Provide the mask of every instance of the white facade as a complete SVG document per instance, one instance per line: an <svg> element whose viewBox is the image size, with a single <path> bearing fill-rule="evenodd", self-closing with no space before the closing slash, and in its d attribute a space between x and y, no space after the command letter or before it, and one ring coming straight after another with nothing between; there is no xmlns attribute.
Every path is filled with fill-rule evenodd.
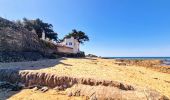
<svg viewBox="0 0 170 100"><path fill-rule="evenodd" d="M46 39L44 30L42 33L42 39L45 40Z"/></svg>
<svg viewBox="0 0 170 100"><path fill-rule="evenodd" d="M74 39L74 37L69 38L65 38L63 42L62 43L58 43L52 39L51 41L50 39L45 37L45 32L43 31L41 39L45 41L51 42L52 43L56 45L58 45L58 51L66 53L75 53L75 54L79 52L80 52L79 49L79 43L77 39Z"/></svg>
<svg viewBox="0 0 170 100"><path fill-rule="evenodd" d="M79 43L77 39L73 39L75 38L73 37L69 38L65 38L63 42L61 44L66 46L67 47L73 48L73 53L78 53L79 51Z"/></svg>

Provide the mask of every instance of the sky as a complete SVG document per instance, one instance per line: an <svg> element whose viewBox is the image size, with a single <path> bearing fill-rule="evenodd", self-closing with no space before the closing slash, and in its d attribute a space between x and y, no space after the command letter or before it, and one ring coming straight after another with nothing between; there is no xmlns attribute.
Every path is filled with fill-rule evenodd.
<svg viewBox="0 0 170 100"><path fill-rule="evenodd" d="M83 31L89 36L90 40L83 45L81 45L81 50L86 52L86 54L90 53L95 54L99 56L110 57L139 57L143 56L146 57L153 56L151 57L160 56L170 56L170 0L0 0L0 16L7 19L12 20L16 20L21 19L24 17L31 19L39 18L46 22L50 23L54 26L54 30L58 33L59 38L63 38L67 34L73 29L75 29Z"/></svg>

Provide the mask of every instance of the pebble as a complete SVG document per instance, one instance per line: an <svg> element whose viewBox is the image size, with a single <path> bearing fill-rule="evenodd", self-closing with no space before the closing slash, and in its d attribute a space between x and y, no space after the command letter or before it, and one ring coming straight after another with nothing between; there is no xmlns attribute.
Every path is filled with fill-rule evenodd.
<svg viewBox="0 0 170 100"><path fill-rule="evenodd" d="M47 87L42 87L40 90L40 91L45 92L49 90L49 88Z"/></svg>
<svg viewBox="0 0 170 100"><path fill-rule="evenodd" d="M62 86L57 86L53 89L59 91L64 90L64 87Z"/></svg>
<svg viewBox="0 0 170 100"><path fill-rule="evenodd" d="M65 84L64 83L63 88L67 88L67 85Z"/></svg>
<svg viewBox="0 0 170 100"><path fill-rule="evenodd" d="M93 96L90 97L90 100L97 100L97 97L93 95Z"/></svg>
<svg viewBox="0 0 170 100"><path fill-rule="evenodd" d="M72 92L70 92L66 95L69 97L73 96L72 95Z"/></svg>
<svg viewBox="0 0 170 100"><path fill-rule="evenodd" d="M33 91L36 91L40 89L37 87L35 87L34 86Z"/></svg>

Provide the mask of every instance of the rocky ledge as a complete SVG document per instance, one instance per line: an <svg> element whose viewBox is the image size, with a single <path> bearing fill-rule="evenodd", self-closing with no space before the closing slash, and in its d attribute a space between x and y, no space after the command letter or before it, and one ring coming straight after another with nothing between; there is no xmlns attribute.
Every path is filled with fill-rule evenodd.
<svg viewBox="0 0 170 100"><path fill-rule="evenodd" d="M14 88L12 87L17 85L8 85L10 84L23 84L23 87L26 88L32 88L35 90L40 90L44 92L48 91L49 88L54 89L58 91L63 91L65 90L68 96L86 96L90 99L92 100L103 99L121 99L148 100L169 100L167 97L154 90L146 88L136 86L127 84L122 82L106 80L99 80L88 78L78 78L66 76L59 76L54 74L37 72L29 71L20 71L16 69L0 69L0 81L7 82L8 84L7 86Z"/></svg>
<svg viewBox="0 0 170 100"><path fill-rule="evenodd" d="M0 17L0 62L9 62L22 61L35 60L44 58L48 58L52 56L52 54L56 49L54 45L52 44L47 43L43 41L38 38L37 34L34 33L29 31L23 27L19 25L15 24L15 23L8 20L4 19Z"/></svg>

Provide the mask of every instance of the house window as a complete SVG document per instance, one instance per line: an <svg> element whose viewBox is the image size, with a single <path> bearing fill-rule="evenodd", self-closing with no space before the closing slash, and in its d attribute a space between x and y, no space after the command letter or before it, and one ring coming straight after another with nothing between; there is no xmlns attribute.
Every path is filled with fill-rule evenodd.
<svg viewBox="0 0 170 100"><path fill-rule="evenodd" d="M67 42L66 45L68 45Z"/></svg>
<svg viewBox="0 0 170 100"><path fill-rule="evenodd" d="M69 45L72 45L72 42L69 42Z"/></svg>

